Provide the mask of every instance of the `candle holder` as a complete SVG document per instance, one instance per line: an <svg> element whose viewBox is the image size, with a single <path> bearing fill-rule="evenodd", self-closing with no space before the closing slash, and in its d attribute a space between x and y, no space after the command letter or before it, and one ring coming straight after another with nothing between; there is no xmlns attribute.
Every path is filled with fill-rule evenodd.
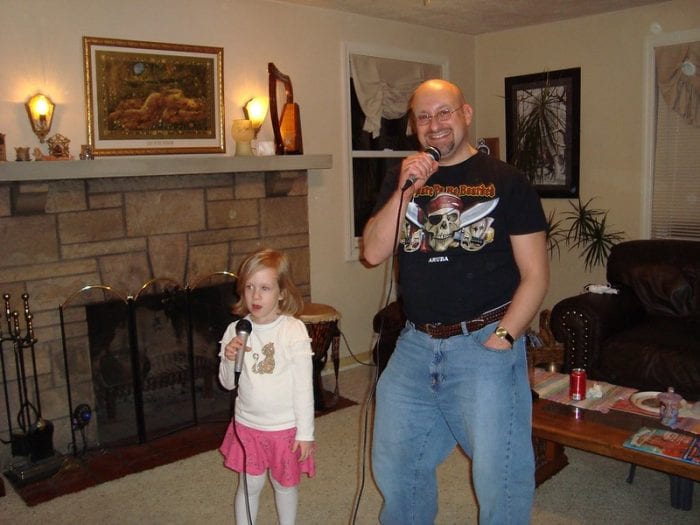
<svg viewBox="0 0 700 525"><path fill-rule="evenodd" d="M235 141L236 148L235 155L238 156L252 156L253 154L251 146L251 142L255 135L251 120L245 119L234 119L232 127L232 135Z"/></svg>

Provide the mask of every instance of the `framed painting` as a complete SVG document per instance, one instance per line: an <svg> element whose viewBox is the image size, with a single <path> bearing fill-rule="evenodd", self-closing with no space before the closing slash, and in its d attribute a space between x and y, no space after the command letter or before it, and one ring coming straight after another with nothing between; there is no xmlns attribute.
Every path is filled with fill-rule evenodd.
<svg viewBox="0 0 700 525"><path fill-rule="evenodd" d="M507 161L524 172L542 198L577 198L579 194L580 116L580 68L574 68L505 78L506 128L506 143Z"/></svg>
<svg viewBox="0 0 700 525"><path fill-rule="evenodd" d="M83 50L88 144L92 146L95 156L207 153L225 153L223 78L223 48L89 37L83 37Z"/></svg>

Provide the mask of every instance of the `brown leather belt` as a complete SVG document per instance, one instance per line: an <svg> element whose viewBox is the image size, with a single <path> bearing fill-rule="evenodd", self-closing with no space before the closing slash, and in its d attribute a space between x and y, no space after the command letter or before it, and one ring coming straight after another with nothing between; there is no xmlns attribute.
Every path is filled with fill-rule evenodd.
<svg viewBox="0 0 700 525"><path fill-rule="evenodd" d="M501 306L483 313L477 318L467 321L458 323L450 324L433 323L421 324L412 323L415 329L423 332L436 339L445 339L457 335L463 335L480 329L487 325L502 319L506 311L510 304L510 302ZM463 326L466 328L467 332L464 331Z"/></svg>

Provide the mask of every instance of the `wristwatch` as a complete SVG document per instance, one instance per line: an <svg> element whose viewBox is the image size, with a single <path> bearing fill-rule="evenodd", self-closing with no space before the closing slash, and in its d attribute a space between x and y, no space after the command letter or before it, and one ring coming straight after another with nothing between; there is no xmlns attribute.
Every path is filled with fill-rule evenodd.
<svg viewBox="0 0 700 525"><path fill-rule="evenodd" d="M514 339L510 333L504 327L500 326L498 327L497 327L494 333L498 337L505 340L512 346L514 345Z"/></svg>

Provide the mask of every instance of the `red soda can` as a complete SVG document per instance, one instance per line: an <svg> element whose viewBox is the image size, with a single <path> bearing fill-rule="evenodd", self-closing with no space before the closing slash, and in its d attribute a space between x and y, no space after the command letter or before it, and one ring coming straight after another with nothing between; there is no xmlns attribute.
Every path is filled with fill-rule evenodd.
<svg viewBox="0 0 700 525"><path fill-rule="evenodd" d="M570 374L570 382L569 395L571 399L577 401L584 400L586 396L586 380L587 378L585 369L579 368L574 368Z"/></svg>

